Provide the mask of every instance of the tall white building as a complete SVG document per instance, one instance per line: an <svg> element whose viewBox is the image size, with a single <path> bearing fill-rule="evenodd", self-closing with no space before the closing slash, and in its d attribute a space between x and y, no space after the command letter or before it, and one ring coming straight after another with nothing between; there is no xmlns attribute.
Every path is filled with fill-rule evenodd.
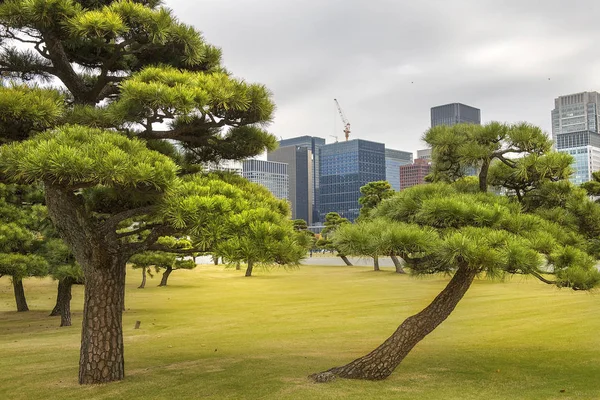
<svg viewBox="0 0 600 400"><path fill-rule="evenodd" d="M254 183L260 184L268 189L275 197L289 201L289 185L288 164L284 163L264 160L251 159L243 161L243 177Z"/></svg>
<svg viewBox="0 0 600 400"><path fill-rule="evenodd" d="M559 97L555 99L555 107L552 111L552 138L557 151L564 152L572 155L575 160L573 165L575 172L571 179L573 183L580 184L591 180L591 173L600 170L600 136L599 132L600 120L600 92L582 92Z"/></svg>

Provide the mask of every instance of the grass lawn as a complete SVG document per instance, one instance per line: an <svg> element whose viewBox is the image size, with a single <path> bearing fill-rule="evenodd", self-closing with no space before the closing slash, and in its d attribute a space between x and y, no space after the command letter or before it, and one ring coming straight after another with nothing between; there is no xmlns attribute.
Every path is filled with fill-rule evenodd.
<svg viewBox="0 0 600 400"><path fill-rule="evenodd" d="M257 272L255 277L243 278L243 272L212 266L200 266L195 270L173 272L168 287L158 287L158 275L148 281L147 288L139 291L140 271L129 271L124 319L126 378L123 382L85 388L76 384L82 308L82 287L74 287L73 327L58 328L60 317L47 317L55 298L56 284L50 280L29 279L24 284L31 312L16 314L11 285L6 277L0 279L0 399L342 399L600 399L600 297L594 294L557 289L521 277L502 283L477 280L450 318L415 348L389 379L379 382L339 380L329 384L313 384L306 375L351 361L378 346L405 317L422 309L443 287L449 278L442 276L415 278L393 274L391 269L378 273L362 267L306 267L293 271ZM135 320L141 320L141 329L134 330Z"/></svg>

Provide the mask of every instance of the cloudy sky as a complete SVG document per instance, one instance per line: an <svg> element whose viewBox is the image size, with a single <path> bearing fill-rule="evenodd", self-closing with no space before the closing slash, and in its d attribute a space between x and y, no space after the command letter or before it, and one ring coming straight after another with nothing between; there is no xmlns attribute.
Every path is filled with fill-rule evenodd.
<svg viewBox="0 0 600 400"><path fill-rule="evenodd" d="M270 131L278 137L287 138L302 135L321 136L331 143L335 134L343 141L342 124L332 100L338 98L352 126L351 137L383 142L390 148L412 151L425 147L419 138L430 125L429 107L458 101L480 108L483 122L495 120L511 122L528 121L550 132L550 111L556 96L583 91L600 91L600 3L596 0L409 0L166 0L166 4L183 21L202 31L207 41L222 48L226 67L236 75L250 81L264 83L273 91L277 109Z"/></svg>

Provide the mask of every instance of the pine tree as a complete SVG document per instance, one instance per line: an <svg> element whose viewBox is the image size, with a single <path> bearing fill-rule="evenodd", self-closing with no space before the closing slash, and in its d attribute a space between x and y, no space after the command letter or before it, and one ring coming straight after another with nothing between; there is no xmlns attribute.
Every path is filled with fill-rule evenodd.
<svg viewBox="0 0 600 400"><path fill-rule="evenodd" d="M262 128L271 119L274 108L269 91L263 86L234 78L220 63L220 50L206 43L197 31L179 21L156 1L8 0L0 5L1 34L4 50L0 57L0 70L5 76L26 81L43 79L59 83L65 94L69 108L63 120L69 124L41 134L27 141L4 146L0 151L0 170L4 177L20 183L43 182L49 215L83 269L86 284L79 380L83 385L124 379L122 324L125 266L130 256L147 251L163 251L186 254L194 251L173 249L156 242L164 236L183 236L205 229L213 215L244 206L233 202L243 200L233 185L216 178L205 178L193 175L203 162L246 158L276 147L276 139Z"/></svg>
<svg viewBox="0 0 600 400"><path fill-rule="evenodd" d="M370 353L347 364L312 376L317 382L328 382L337 376L352 379L382 380L389 376L415 346L450 315L478 275L485 275L490 278L501 278L507 275L531 275L546 284L578 290L590 290L600 285L600 273L595 266L600 254L597 244L600 233L600 228L592 229L582 216L587 215L595 222L600 219L600 205L589 200L568 182L549 179L549 175L564 176L560 166L567 167L571 163L550 154L548 160L556 161L551 174L539 174L539 183L523 197L523 203L529 202L527 208L510 197L487 192L488 170L479 174L476 190L460 178L455 165L448 164L438 167L437 177L445 181L457 181L452 184L440 182L412 187L396 194L373 211L374 220L338 228L332 240L342 250L360 248L364 231L380 232L381 242L385 243L405 261L413 274L452 273L451 280L435 299L422 311L406 319L386 341ZM507 128L509 133L498 135L501 125L493 123L484 128L478 142L458 144L449 134L443 141L432 140L434 158L443 154L442 162L477 162L484 168L504 151L510 152L516 141L531 151L530 155L543 156L545 149L550 149L550 142L541 140L538 129L523 124ZM500 161L513 169L519 170L519 161ZM456 130L476 131L480 128L460 127ZM429 142L431 133L441 132L436 128L424 136ZM530 160L526 158L521 165L523 171ZM541 163L534 168L541 172ZM373 249L368 248L361 251L367 253Z"/></svg>

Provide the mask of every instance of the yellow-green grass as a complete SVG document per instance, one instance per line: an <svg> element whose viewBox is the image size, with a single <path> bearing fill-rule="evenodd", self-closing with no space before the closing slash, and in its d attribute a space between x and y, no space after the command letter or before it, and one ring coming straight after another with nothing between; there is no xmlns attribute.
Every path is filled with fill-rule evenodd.
<svg viewBox="0 0 600 400"><path fill-rule="evenodd" d="M537 281L518 278L503 283L477 280L449 319L419 344L388 380L377 382L338 380L329 384L313 384L306 375L348 362L378 346L404 318L426 306L449 279L443 275L417 279L392 273L391 269L378 273L362 267L305 267L292 271L257 272L255 277L244 278L241 271L201 265L195 270L173 272L168 287L157 287L159 277L149 280L146 290L135 289L140 281L139 271L128 271L124 324L126 371L125 381L106 385L82 387L76 383L83 288L75 286L73 327L58 328L59 319L47 317L55 297L55 283L50 280L29 279L24 284L31 312L15 313L11 287L6 276L0 280L0 399L389 399L600 399L600 297L594 294L554 289ZM133 329L136 320L142 321L140 330Z"/></svg>

